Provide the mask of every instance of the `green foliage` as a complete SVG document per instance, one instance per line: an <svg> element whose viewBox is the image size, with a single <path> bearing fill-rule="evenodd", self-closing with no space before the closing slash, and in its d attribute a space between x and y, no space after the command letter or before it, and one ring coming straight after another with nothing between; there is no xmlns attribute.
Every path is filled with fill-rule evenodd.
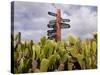
<svg viewBox="0 0 100 75"><path fill-rule="evenodd" d="M44 46L46 42L46 37L44 35L42 38L41 36L40 42L41 40L41 45Z"/></svg>
<svg viewBox="0 0 100 75"><path fill-rule="evenodd" d="M36 60L39 58L40 52L40 47L37 43L35 46L34 44L35 49L36 57L37 55Z"/></svg>
<svg viewBox="0 0 100 75"><path fill-rule="evenodd" d="M13 39L13 35L12 37L12 41L15 41L14 52L14 73L18 73L33 72L39 72L56 71L61 71L66 70L63 68L67 68L68 70L72 70L73 66L73 61L74 61L73 57L74 58L78 59L76 60L80 65L82 70L83 69L92 69L97 68L97 34L93 34L94 38L93 39L89 39L79 40L81 39L72 35L70 35L68 36L68 40L66 41L61 41L55 42L55 40L50 40L45 38L47 37L44 36L42 37L39 42L35 43L32 40L28 42L26 41L22 41L19 43L17 43L18 38L17 40L18 35L14 37L16 37L16 39Z"/></svg>
<svg viewBox="0 0 100 75"><path fill-rule="evenodd" d="M18 73L22 73L23 71L24 63L24 59L22 58L19 63L18 69Z"/></svg>
<svg viewBox="0 0 100 75"><path fill-rule="evenodd" d="M62 62L65 63L68 59L68 54L67 53L63 55Z"/></svg>
<svg viewBox="0 0 100 75"><path fill-rule="evenodd" d="M46 72L48 68L49 62L49 60L44 58L45 59L42 59L40 66L40 71L42 72Z"/></svg>
<svg viewBox="0 0 100 75"><path fill-rule="evenodd" d="M24 56L28 56L27 57L29 56L29 52L28 48L25 48L24 53L23 52Z"/></svg>
<svg viewBox="0 0 100 75"><path fill-rule="evenodd" d="M56 61L56 56L55 55L51 55L48 59L49 59L49 66L54 65Z"/></svg>
<svg viewBox="0 0 100 75"><path fill-rule="evenodd" d="M97 32L93 32L93 36L97 43L97 41L98 37Z"/></svg>
<svg viewBox="0 0 100 75"><path fill-rule="evenodd" d="M93 54L97 53L96 52L97 46L95 41L92 42L92 46Z"/></svg>
<svg viewBox="0 0 100 75"><path fill-rule="evenodd" d="M73 46L73 44L74 46L76 42L76 38L70 34L68 37L69 45Z"/></svg>
<svg viewBox="0 0 100 75"><path fill-rule="evenodd" d="M35 47L33 45L32 47L32 51L33 55L32 53L32 58L35 59L36 55L35 51Z"/></svg>

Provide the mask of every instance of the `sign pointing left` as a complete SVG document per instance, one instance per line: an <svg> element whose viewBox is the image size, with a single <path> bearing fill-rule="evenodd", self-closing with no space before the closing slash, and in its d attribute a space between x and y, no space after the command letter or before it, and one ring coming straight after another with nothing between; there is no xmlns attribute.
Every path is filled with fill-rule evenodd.
<svg viewBox="0 0 100 75"><path fill-rule="evenodd" d="M53 16L57 16L58 15L52 12L48 12L48 14Z"/></svg>

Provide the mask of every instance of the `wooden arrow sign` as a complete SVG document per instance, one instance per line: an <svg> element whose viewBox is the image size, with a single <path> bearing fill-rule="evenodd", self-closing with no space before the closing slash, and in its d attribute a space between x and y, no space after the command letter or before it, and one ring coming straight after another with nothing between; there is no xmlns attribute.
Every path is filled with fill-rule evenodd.
<svg viewBox="0 0 100 75"><path fill-rule="evenodd" d="M65 23L61 23L61 28L70 28L70 25Z"/></svg>
<svg viewBox="0 0 100 75"><path fill-rule="evenodd" d="M56 25L56 23L49 23L47 26L50 28L54 28Z"/></svg>
<svg viewBox="0 0 100 75"><path fill-rule="evenodd" d="M70 19L61 19L62 22L70 22Z"/></svg>
<svg viewBox="0 0 100 75"><path fill-rule="evenodd" d="M55 32L56 32L55 28L54 30L48 30L47 33L49 40L51 37L51 39L55 38L56 34Z"/></svg>
<svg viewBox="0 0 100 75"><path fill-rule="evenodd" d="M58 15L52 12L48 12L48 14L52 16L55 16Z"/></svg>
<svg viewBox="0 0 100 75"><path fill-rule="evenodd" d="M56 25L52 25L48 24L48 26L47 24L48 28L54 28L55 26Z"/></svg>
<svg viewBox="0 0 100 75"><path fill-rule="evenodd" d="M48 33L47 35L50 37L53 37L57 34L55 33Z"/></svg>
<svg viewBox="0 0 100 75"><path fill-rule="evenodd" d="M49 23L56 23L56 20L50 20Z"/></svg>
<svg viewBox="0 0 100 75"><path fill-rule="evenodd" d="M55 30L49 30L46 32L51 33L55 33L57 31Z"/></svg>
<svg viewBox="0 0 100 75"><path fill-rule="evenodd" d="M47 34L49 38L55 38L56 34L57 33L49 33Z"/></svg>
<svg viewBox="0 0 100 75"><path fill-rule="evenodd" d="M56 22L50 21L48 25L46 25L50 28L55 28L56 24Z"/></svg>

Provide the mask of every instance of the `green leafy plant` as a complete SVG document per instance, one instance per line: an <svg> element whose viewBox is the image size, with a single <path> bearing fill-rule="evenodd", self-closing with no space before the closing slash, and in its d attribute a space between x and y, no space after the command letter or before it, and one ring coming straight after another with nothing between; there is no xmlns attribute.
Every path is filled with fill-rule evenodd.
<svg viewBox="0 0 100 75"><path fill-rule="evenodd" d="M94 39L86 39L82 40L78 37L76 35L76 37L71 34L68 36L68 40L66 41L60 41L56 42L55 40L50 40L48 39L44 36L41 37L39 42L36 43L31 40L27 42L28 41L20 41L20 43L18 43L18 35L19 37L18 33L16 36L12 35L12 40L11 38L12 42L11 40L12 43L15 42L14 45L11 46L14 47L14 73L20 73L35 72L39 72L56 71L73 70L73 68L78 67L73 63L77 62L80 66L81 68L78 69L93 69L97 68L97 33L94 34L93 35Z"/></svg>

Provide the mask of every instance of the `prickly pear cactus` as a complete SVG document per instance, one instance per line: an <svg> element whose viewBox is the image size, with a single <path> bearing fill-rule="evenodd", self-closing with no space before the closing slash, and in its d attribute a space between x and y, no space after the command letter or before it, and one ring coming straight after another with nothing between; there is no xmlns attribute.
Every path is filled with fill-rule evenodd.
<svg viewBox="0 0 100 75"><path fill-rule="evenodd" d="M42 59L40 66L40 71L42 72L46 72L48 69L49 64L49 60L44 58L45 59Z"/></svg>
<svg viewBox="0 0 100 75"><path fill-rule="evenodd" d="M32 53L32 58L34 61L36 57L36 53L35 48L36 47L32 46L32 51L33 55Z"/></svg>
<svg viewBox="0 0 100 75"><path fill-rule="evenodd" d="M74 35L69 35L67 41L59 41L57 42L54 40L47 39L47 38L43 36L40 40L39 42L35 43L31 40L30 42L24 41L25 42L21 41L20 43L16 43L16 47L15 45L14 50L15 48L14 53L14 73L23 73L30 72L28 73L32 72L30 73L37 72L41 72L58 71L70 70L81 69L93 69L97 68L97 34L94 34L93 37L95 38L91 39L86 39L82 40L78 37L72 36ZM19 36L17 34L16 41L15 40L15 39L11 39L16 42L18 41L17 37ZM13 38L13 36L11 37Z"/></svg>

